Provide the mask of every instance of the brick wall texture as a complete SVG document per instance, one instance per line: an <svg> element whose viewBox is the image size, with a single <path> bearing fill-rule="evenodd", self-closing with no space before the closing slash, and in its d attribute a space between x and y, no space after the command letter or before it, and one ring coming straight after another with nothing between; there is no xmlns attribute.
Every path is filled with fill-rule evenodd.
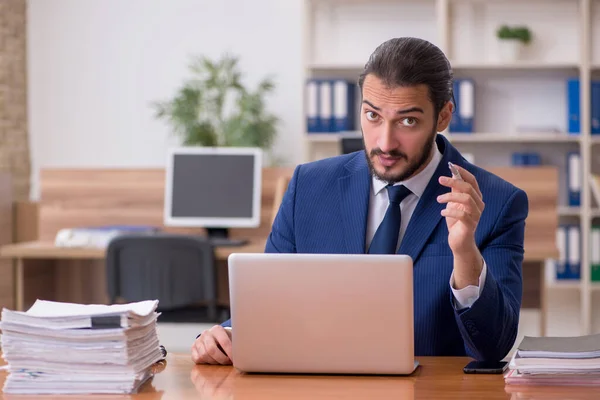
<svg viewBox="0 0 600 400"><path fill-rule="evenodd" d="M28 200L30 187L30 158L27 119L26 39L26 0L0 0L0 172L10 172L12 176L15 200Z"/></svg>

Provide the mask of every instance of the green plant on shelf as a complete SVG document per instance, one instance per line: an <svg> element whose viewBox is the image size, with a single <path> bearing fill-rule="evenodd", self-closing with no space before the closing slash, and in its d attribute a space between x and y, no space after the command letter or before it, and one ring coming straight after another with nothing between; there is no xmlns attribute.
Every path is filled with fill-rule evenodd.
<svg viewBox="0 0 600 400"><path fill-rule="evenodd" d="M530 31L527 27L523 26L516 26L502 25L497 31L497 37L502 40L516 40L520 41L524 44L530 44L532 36Z"/></svg>
<svg viewBox="0 0 600 400"><path fill-rule="evenodd" d="M156 118L165 119L171 126L173 133L181 138L183 145L190 146L258 147L269 151L276 137L279 118L267 111L264 97L275 89L275 84L272 78L265 78L259 82L255 90L252 90L242 84L242 74L239 68L239 61L237 57L227 54L215 61L203 56L194 58L189 68L193 75L191 79L186 80L172 99L153 103Z"/></svg>

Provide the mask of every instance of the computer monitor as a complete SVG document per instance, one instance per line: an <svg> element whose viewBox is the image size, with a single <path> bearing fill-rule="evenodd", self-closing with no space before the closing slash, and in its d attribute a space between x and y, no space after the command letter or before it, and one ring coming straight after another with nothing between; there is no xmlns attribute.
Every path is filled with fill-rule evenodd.
<svg viewBox="0 0 600 400"><path fill-rule="evenodd" d="M164 226L175 227L197 227L206 228L210 240L219 245L241 245L247 241L229 238L229 228L240 227L258 227L260 223L262 164L262 150L258 148L224 147L177 147L169 150L167 160L164 205Z"/></svg>
<svg viewBox="0 0 600 400"><path fill-rule="evenodd" d="M364 145L362 136L343 137L342 135L341 140L341 154L347 154L358 151L364 149Z"/></svg>

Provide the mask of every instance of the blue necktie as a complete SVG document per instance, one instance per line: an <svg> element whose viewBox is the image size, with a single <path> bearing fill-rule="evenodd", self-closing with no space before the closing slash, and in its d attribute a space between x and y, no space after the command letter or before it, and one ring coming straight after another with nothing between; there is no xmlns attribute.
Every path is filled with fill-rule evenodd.
<svg viewBox="0 0 600 400"><path fill-rule="evenodd" d="M397 250L397 245L401 223L401 215L400 204L402 200L412 192L403 185L396 186L388 185L387 189L389 200L389 205L385 215L374 236L368 251L369 254L395 254Z"/></svg>

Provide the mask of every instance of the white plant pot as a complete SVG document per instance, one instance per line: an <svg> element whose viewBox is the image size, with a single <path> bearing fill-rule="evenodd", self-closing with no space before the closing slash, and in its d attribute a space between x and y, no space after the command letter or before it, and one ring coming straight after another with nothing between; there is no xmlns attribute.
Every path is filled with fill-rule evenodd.
<svg viewBox="0 0 600 400"><path fill-rule="evenodd" d="M523 43L516 39L501 39L498 43L500 61L509 63L514 62L520 60L522 53Z"/></svg>

